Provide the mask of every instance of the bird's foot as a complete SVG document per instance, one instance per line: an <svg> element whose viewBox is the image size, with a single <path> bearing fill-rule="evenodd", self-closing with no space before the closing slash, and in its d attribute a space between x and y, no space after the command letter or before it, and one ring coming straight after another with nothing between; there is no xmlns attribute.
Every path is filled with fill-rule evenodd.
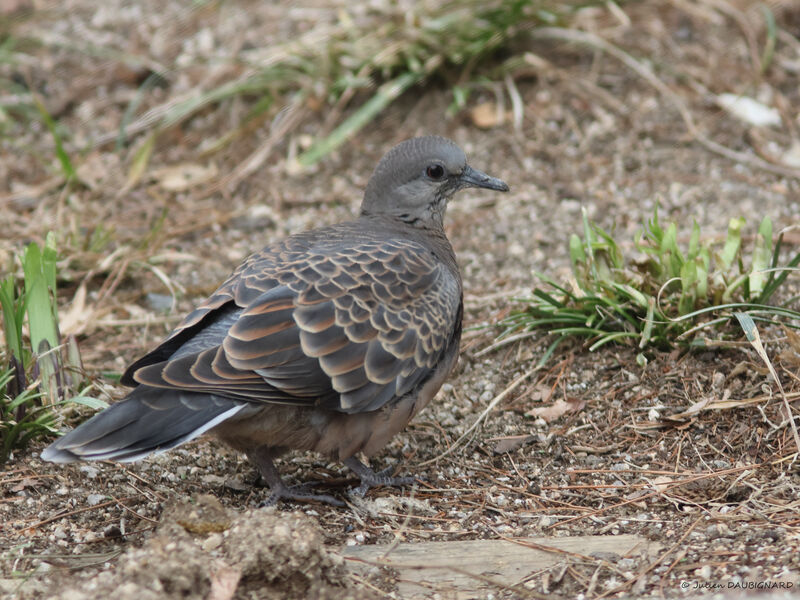
<svg viewBox="0 0 800 600"><path fill-rule="evenodd" d="M345 506L345 502L326 494L314 494L308 489L321 482L308 482L288 487L283 481L274 465L273 458L273 450L265 446L248 452L248 456L256 465L263 479L270 488L270 496L259 504L259 507L274 506L281 500L304 502L320 502L335 506Z"/></svg>
<svg viewBox="0 0 800 600"><path fill-rule="evenodd" d="M380 486L385 486L400 487L413 484L418 478L408 476L398 477L390 476L393 471L392 466L376 473L357 459L353 457L345 460L344 464L352 470L360 477L361 481L360 485L352 490L351 494L358 497L363 497L370 488Z"/></svg>

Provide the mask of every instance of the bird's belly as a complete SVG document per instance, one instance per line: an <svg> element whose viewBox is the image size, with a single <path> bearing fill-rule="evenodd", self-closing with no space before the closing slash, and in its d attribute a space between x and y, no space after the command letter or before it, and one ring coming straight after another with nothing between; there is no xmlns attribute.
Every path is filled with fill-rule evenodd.
<svg viewBox="0 0 800 600"><path fill-rule="evenodd" d="M394 435L401 431L416 414L426 406L435 395L455 365L457 358L457 345L442 362L433 375L418 389L376 411L350 414L314 407L271 404L253 404L211 430L211 433L227 444L243 452L264 446L276 449L315 451L343 461L359 452L371 456L385 446Z"/></svg>
<svg viewBox="0 0 800 600"><path fill-rule="evenodd" d="M397 433L402 430L415 413L413 398L406 397L391 405L379 410L366 413L348 414L317 408L292 406L270 405L256 407L252 410L245 409L243 418L232 419L214 428L211 433L227 444L243 452L264 446L277 449L315 451L343 461L359 451L371 455L378 451Z"/></svg>

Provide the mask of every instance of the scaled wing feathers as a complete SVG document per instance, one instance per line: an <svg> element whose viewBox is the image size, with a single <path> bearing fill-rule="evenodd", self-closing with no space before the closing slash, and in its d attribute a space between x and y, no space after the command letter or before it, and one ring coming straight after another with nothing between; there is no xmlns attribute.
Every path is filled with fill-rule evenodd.
<svg viewBox="0 0 800 600"><path fill-rule="evenodd" d="M341 225L313 241L300 234L252 255L208 300L186 318L159 348L133 365L125 377L155 387L207 392L234 399L319 406L350 413L375 410L424 383L458 333L461 290L458 274L417 241L382 235L367 240L357 231L343 233Z"/></svg>

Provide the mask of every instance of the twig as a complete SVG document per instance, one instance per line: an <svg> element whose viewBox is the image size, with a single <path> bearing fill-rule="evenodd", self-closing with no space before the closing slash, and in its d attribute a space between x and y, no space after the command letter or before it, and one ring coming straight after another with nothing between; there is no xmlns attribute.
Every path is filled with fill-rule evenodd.
<svg viewBox="0 0 800 600"><path fill-rule="evenodd" d="M125 510L129 512L136 517L142 520L150 521L152 523L157 524L160 522L156 519L153 519L140 514L124 504L124 503L112 495L111 497Z"/></svg>

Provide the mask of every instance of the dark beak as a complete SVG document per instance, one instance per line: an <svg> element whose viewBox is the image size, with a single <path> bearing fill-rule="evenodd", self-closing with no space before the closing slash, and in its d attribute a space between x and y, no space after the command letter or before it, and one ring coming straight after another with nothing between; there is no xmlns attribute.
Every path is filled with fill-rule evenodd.
<svg viewBox="0 0 800 600"><path fill-rule="evenodd" d="M466 165L460 176L461 187L471 187L482 188L505 192L509 190L509 186L503 181L497 178L492 177L478 170Z"/></svg>

